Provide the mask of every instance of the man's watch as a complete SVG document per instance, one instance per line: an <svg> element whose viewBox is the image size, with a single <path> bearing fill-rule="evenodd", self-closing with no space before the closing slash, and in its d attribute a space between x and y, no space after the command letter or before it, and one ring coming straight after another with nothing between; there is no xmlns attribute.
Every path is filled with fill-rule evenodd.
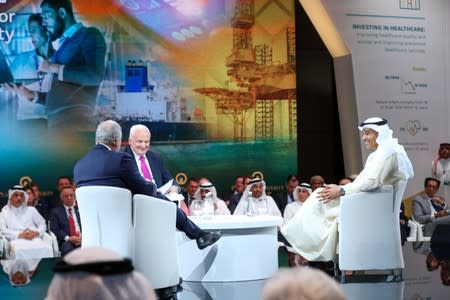
<svg viewBox="0 0 450 300"><path fill-rule="evenodd" d="M344 188L341 187L340 190L340 196L345 196L345 192Z"/></svg>

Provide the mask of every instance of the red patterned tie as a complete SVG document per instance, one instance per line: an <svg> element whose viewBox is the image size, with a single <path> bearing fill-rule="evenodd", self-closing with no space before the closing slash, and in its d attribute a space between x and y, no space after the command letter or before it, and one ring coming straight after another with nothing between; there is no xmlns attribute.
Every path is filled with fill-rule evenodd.
<svg viewBox="0 0 450 300"><path fill-rule="evenodd" d="M68 219L69 223L69 235L72 236L76 236L76 230L74 218L72 212L72 208L68 208L69 215Z"/></svg>
<svg viewBox="0 0 450 300"><path fill-rule="evenodd" d="M144 178L149 181L152 181L152 177L150 172L148 168L146 163L144 155L140 157L141 166L141 170Z"/></svg>

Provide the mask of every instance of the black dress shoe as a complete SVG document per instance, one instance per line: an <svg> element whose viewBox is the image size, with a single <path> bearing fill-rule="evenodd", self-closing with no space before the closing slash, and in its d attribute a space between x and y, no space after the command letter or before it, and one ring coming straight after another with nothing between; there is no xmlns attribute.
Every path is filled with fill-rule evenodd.
<svg viewBox="0 0 450 300"><path fill-rule="evenodd" d="M204 235L196 239L196 242L199 249L201 250L213 244L218 240L219 240L222 235L222 232L209 232Z"/></svg>

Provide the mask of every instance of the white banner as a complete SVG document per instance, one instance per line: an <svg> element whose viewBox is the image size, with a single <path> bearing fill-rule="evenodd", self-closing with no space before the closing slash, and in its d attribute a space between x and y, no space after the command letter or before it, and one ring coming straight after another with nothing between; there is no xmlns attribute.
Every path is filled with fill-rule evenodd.
<svg viewBox="0 0 450 300"><path fill-rule="evenodd" d="M449 39L448 5L446 0L433 1L377 0L322 0L324 5L352 54L358 117L360 121L372 116L386 117L398 140L405 148L414 165L415 177L408 185L405 197L413 195L422 190L424 178L431 175L431 162L436 156L440 142L449 142L449 125L448 121L449 111L447 91L448 80L447 76Z"/></svg>

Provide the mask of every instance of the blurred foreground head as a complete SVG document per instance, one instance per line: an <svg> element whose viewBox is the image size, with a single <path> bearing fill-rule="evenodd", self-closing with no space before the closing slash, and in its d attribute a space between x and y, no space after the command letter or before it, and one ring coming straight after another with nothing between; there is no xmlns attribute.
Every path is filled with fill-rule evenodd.
<svg viewBox="0 0 450 300"><path fill-rule="evenodd" d="M155 294L149 282L141 273L134 271L134 267L129 259L125 259L111 250L97 247L90 248L80 248L73 251L68 254L61 260L55 264L53 269L56 273L52 280L48 290L46 299L52 300L61 299L99 300L114 299L145 299L156 300Z"/></svg>
<svg viewBox="0 0 450 300"><path fill-rule="evenodd" d="M322 271L315 269L303 267L296 267L298 268L280 269L272 278L268 280L264 287L262 294L262 300L346 300L345 296L341 288L337 282L328 275Z"/></svg>

